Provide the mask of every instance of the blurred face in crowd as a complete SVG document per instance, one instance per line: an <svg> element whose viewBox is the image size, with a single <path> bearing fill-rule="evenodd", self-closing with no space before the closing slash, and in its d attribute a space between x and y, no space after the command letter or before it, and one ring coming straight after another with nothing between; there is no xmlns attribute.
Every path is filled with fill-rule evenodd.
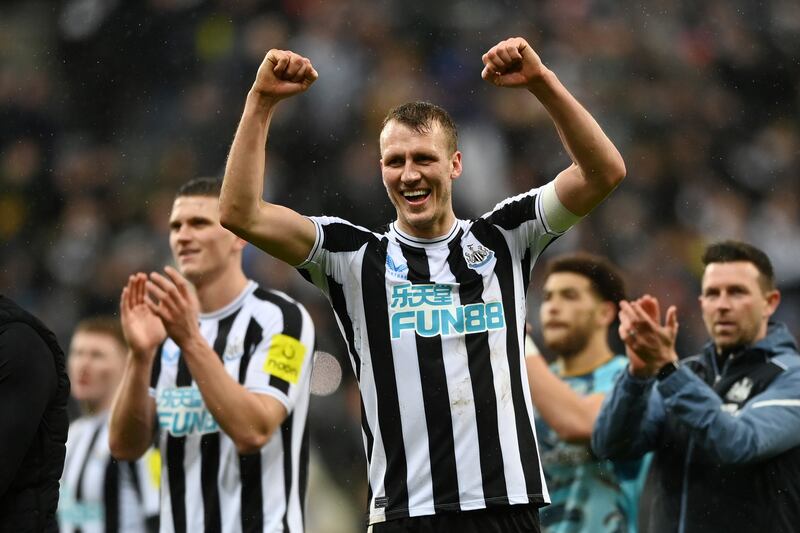
<svg viewBox="0 0 800 533"><path fill-rule="evenodd" d="M438 122L434 122L428 132L421 133L399 122L392 120L387 123L380 136L382 178L389 197L396 209L399 228L412 235L423 238L432 238L447 234L455 220L451 199L452 181L461 175L461 152L452 150L450 140Z"/></svg>
<svg viewBox="0 0 800 533"><path fill-rule="evenodd" d="M774 312L778 305L780 298L778 290L766 290L761 281L759 272L755 264L745 261L710 263L704 270L700 300L705 325L719 352L730 351L756 342L766 336L768 319Z"/></svg>
<svg viewBox="0 0 800 533"><path fill-rule="evenodd" d="M117 387L122 377L126 356L126 347L119 342L115 337L107 333L90 331L77 331L73 336L70 346L68 361L68 372L71 385L71 394L77 400L88 405L93 409L102 410L109 408Z"/></svg>
<svg viewBox="0 0 800 533"><path fill-rule="evenodd" d="M211 196L180 196L174 201L170 219L170 246L179 271L191 282L197 286L213 281L229 273L241 265L241 252L246 243L220 225L219 216L219 199Z"/></svg>
<svg viewBox="0 0 800 533"><path fill-rule="evenodd" d="M613 322L615 309L613 304L602 301L593 288L589 279L579 274L571 272L556 272L549 275L545 281L540 309L540 318L545 345L559 356L568 358L581 352L595 335L606 335L609 325Z"/></svg>

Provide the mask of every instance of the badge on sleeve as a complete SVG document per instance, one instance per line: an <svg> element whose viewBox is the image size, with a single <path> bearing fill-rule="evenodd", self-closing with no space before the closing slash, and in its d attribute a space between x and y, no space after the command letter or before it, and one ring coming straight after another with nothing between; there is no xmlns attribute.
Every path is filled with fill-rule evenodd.
<svg viewBox="0 0 800 533"><path fill-rule="evenodd" d="M265 372L291 383L298 383L306 351L306 347L297 339L287 335L281 334L277 334L272 337L268 350L267 356L263 368Z"/></svg>

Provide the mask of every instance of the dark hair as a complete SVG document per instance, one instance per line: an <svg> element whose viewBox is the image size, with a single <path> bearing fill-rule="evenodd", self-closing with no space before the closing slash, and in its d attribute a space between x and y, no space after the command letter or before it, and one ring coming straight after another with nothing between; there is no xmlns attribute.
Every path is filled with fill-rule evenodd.
<svg viewBox="0 0 800 533"><path fill-rule="evenodd" d="M108 335L113 338L125 349L128 347L119 320L109 316L96 316L81 320L75 328L74 333L84 332Z"/></svg>
<svg viewBox="0 0 800 533"><path fill-rule="evenodd" d="M709 245L706 249L702 257L703 266L707 266L712 263L747 262L751 263L756 267L760 274L759 278L763 290L768 291L775 289L775 280L773 266L768 256L761 250L751 245L741 241L727 240Z"/></svg>
<svg viewBox="0 0 800 533"><path fill-rule="evenodd" d="M546 276L556 273L563 272L573 273L586 277L590 282L593 289L602 300L611 302L618 306L620 301L626 299L625 282L619 270L609 261L602 257L583 252L559 256L548 262L546 269Z"/></svg>
<svg viewBox="0 0 800 533"><path fill-rule="evenodd" d="M448 137L449 147L453 153L457 148L458 135L456 125L452 118L446 110L432 103L418 101L403 104L392 108L385 117L382 124L382 129L391 121L396 121L409 127L419 133L429 133L434 122L438 122Z"/></svg>
<svg viewBox="0 0 800 533"><path fill-rule="evenodd" d="M221 191L222 181L216 178L206 177L202 177L198 178L195 178L183 184L177 191L175 197L196 196L203 196L219 198Z"/></svg>

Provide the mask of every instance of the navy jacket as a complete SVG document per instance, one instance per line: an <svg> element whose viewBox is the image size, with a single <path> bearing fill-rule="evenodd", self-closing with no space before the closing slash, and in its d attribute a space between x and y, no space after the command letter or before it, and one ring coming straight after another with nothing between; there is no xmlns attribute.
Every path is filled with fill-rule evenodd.
<svg viewBox="0 0 800 533"><path fill-rule="evenodd" d="M772 322L764 339L729 357L721 369L717 368L713 345L709 343L701 354L682 360L681 368L660 383L653 379L639 380L624 371L604 402L592 436L592 448L599 457L615 459L638 457L649 451L656 451L640 503L640 530L645 533L739 532L792 532L800 530L800 358L796 342L784 325Z"/></svg>

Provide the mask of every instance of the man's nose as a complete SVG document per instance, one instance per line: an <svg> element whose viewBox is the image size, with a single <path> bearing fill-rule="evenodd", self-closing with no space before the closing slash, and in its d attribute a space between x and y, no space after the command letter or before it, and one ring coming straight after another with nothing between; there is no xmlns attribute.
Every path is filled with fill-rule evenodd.
<svg viewBox="0 0 800 533"><path fill-rule="evenodd" d="M404 182L410 182L415 181L420 179L420 174L413 164L413 162L407 162L405 166L401 175L401 180Z"/></svg>

